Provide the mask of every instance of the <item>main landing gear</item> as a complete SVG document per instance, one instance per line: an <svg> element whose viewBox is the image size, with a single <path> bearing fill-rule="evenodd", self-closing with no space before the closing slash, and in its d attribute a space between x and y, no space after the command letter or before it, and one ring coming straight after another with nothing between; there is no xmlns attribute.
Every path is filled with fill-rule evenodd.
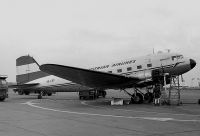
<svg viewBox="0 0 200 136"><path fill-rule="evenodd" d="M52 92L41 91L39 92L38 93L38 99L42 99L43 96L52 96Z"/></svg>
<svg viewBox="0 0 200 136"><path fill-rule="evenodd" d="M134 92L135 93L131 94L127 91L124 89L123 90L124 92L128 94L131 98L131 103L134 104L141 104L145 102L147 103L151 103L153 100L153 95L148 89L146 94L145 92L145 94L140 91L139 89L135 88L134 87Z"/></svg>
<svg viewBox="0 0 200 136"><path fill-rule="evenodd" d="M43 93L43 91L40 91L38 94L38 99L42 99Z"/></svg>

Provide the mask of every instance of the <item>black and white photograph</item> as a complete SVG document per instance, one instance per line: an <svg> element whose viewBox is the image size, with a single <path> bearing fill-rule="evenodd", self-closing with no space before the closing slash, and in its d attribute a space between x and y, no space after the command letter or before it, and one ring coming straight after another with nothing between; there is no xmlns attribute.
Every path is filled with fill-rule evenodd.
<svg viewBox="0 0 200 136"><path fill-rule="evenodd" d="M200 131L200 16L200 0L194 0L0 0L0 84L0 136L200 136Z"/></svg>

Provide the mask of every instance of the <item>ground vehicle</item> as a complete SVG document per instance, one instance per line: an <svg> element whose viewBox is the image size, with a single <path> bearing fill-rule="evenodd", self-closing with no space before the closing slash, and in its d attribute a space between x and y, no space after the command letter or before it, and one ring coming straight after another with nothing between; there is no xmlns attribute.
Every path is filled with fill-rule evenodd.
<svg viewBox="0 0 200 136"><path fill-rule="evenodd" d="M8 85L6 80L7 76L3 75L0 75L0 101L4 101L7 97L8 99Z"/></svg>
<svg viewBox="0 0 200 136"><path fill-rule="evenodd" d="M90 100L95 99L100 97L104 97L104 99L106 95L106 91L101 90L103 91L95 90L94 89L89 91L87 90L83 91L79 91L79 99L81 100L82 99L87 100L92 99Z"/></svg>

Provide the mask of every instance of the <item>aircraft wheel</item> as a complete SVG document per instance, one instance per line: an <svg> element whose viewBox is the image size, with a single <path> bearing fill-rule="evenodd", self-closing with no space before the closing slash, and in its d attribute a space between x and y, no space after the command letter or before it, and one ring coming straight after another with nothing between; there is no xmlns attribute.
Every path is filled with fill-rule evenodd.
<svg viewBox="0 0 200 136"><path fill-rule="evenodd" d="M46 96L48 94L46 92L42 92L42 96Z"/></svg>
<svg viewBox="0 0 200 136"><path fill-rule="evenodd" d="M0 97L0 101L4 101L5 99L5 97L1 98Z"/></svg>
<svg viewBox="0 0 200 136"><path fill-rule="evenodd" d="M107 94L106 91L103 91L103 97L104 99Z"/></svg>
<svg viewBox="0 0 200 136"><path fill-rule="evenodd" d="M133 95L131 99L131 102L134 104L139 104L143 103L143 98L142 94L138 93L135 94L137 95Z"/></svg>
<svg viewBox="0 0 200 136"><path fill-rule="evenodd" d="M23 91L18 91L18 95L23 95Z"/></svg>
<svg viewBox="0 0 200 136"><path fill-rule="evenodd" d="M150 92L146 93L144 96L144 100L149 103L153 102L153 94Z"/></svg>
<svg viewBox="0 0 200 136"><path fill-rule="evenodd" d="M31 93L27 91L24 92L25 95L29 95Z"/></svg>
<svg viewBox="0 0 200 136"><path fill-rule="evenodd" d="M52 96L52 93L47 93L48 96Z"/></svg>
<svg viewBox="0 0 200 136"><path fill-rule="evenodd" d="M42 94L39 94L38 97L38 99L42 99Z"/></svg>

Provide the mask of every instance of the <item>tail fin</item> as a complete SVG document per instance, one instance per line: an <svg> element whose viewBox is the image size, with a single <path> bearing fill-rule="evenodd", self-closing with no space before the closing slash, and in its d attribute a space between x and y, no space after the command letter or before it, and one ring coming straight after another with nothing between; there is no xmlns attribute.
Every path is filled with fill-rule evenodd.
<svg viewBox="0 0 200 136"><path fill-rule="evenodd" d="M34 80L50 75L46 73L45 73L41 71L40 72L39 65L35 60L34 58L28 55L26 56L22 56L16 59L16 71L17 73L16 78L17 84L22 84L27 83Z"/></svg>

